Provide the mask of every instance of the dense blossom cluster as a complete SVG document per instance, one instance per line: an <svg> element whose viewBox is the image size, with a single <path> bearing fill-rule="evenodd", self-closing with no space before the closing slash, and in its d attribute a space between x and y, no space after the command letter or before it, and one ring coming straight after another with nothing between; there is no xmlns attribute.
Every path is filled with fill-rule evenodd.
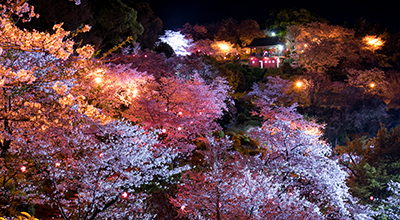
<svg viewBox="0 0 400 220"><path fill-rule="evenodd" d="M226 135L217 134L222 128L217 122L232 103L229 84L198 56L191 56L184 46L192 42L177 32L168 32L161 39L174 47L177 56L167 57L135 46L131 52L126 49L123 55L110 55L108 60L96 60L94 47L89 45L77 46L60 24L55 25L52 33L22 30L15 26L12 16L31 17L36 16L26 1L8 1L1 6L0 35L0 214L5 214L19 204L45 204L62 219L151 219L157 217L149 204L154 189L162 191L172 185L178 188L168 198L180 217L195 219L369 219L375 214L399 217L383 207L381 212L375 213L366 206L358 205L345 183L347 174L336 160L332 159L331 146L321 139L324 126L313 120L306 119L296 111L295 96L291 82L270 76L267 84L255 85L246 97L252 100L257 110L254 114L262 118L262 125L251 130L247 135L257 142L251 154L238 151ZM336 66L343 55L335 45L347 45L347 40L353 38L353 33L338 27L331 29L323 24L315 24L290 28L299 65L317 72ZM383 85L383 73L377 69L367 71L348 70L350 85L367 87L374 74L375 85ZM237 52L227 42L205 40L198 43L197 53L217 52L218 57ZM394 195L383 202L389 204L398 202L398 183L390 183ZM321 62L308 58L317 54L329 55L321 46L333 46L329 59L320 56ZM167 41L170 37L186 42L178 47ZM303 79L303 83L312 88L311 80ZM84 26L82 32L89 31L90 27Z"/></svg>

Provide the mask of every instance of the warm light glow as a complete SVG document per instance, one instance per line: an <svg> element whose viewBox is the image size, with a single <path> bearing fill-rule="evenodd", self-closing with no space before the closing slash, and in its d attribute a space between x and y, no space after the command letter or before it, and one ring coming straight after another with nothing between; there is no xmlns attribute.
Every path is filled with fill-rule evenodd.
<svg viewBox="0 0 400 220"><path fill-rule="evenodd" d="M167 132L165 128L163 130L162 128L162 133L166 133Z"/></svg>
<svg viewBox="0 0 400 220"><path fill-rule="evenodd" d="M58 162L56 162L55 165L55 167L59 167L61 164Z"/></svg>
<svg viewBox="0 0 400 220"><path fill-rule="evenodd" d="M375 86L375 84L374 83L370 83L369 87L370 86L372 88L376 87Z"/></svg>
<svg viewBox="0 0 400 220"><path fill-rule="evenodd" d="M184 211L185 207L184 205L179 208L183 211Z"/></svg>
<svg viewBox="0 0 400 220"><path fill-rule="evenodd" d="M371 196L368 198L372 201L375 199L373 198L375 197Z"/></svg>
<svg viewBox="0 0 400 220"><path fill-rule="evenodd" d="M369 50L374 51L379 49L383 46L385 42L379 37L374 36L370 35L366 35L363 39L363 41L366 45L366 47L365 48Z"/></svg>
<svg viewBox="0 0 400 220"><path fill-rule="evenodd" d="M136 97L138 93L138 90L136 89L134 89L130 91L130 93L132 97Z"/></svg>
<svg viewBox="0 0 400 220"><path fill-rule="evenodd" d="M97 77L93 80L98 84L102 83L103 79L101 77Z"/></svg>
<svg viewBox="0 0 400 220"><path fill-rule="evenodd" d="M21 166L20 169L22 172L26 172L27 169L26 166Z"/></svg>
<svg viewBox="0 0 400 220"><path fill-rule="evenodd" d="M298 88L302 87L303 83L299 81L297 83L296 81L296 85Z"/></svg>
<svg viewBox="0 0 400 220"><path fill-rule="evenodd" d="M180 127L178 127L178 131L181 131L183 129Z"/></svg>
<svg viewBox="0 0 400 220"><path fill-rule="evenodd" d="M305 134L314 136L318 136L321 135L321 132L319 128L317 127L310 127L305 130Z"/></svg>
<svg viewBox="0 0 400 220"><path fill-rule="evenodd" d="M221 50L226 53L228 53L231 49L231 45L229 43L225 42L218 42L217 44L220 50Z"/></svg>
<svg viewBox="0 0 400 220"><path fill-rule="evenodd" d="M122 195L123 198L127 198L128 197L128 193L127 192L123 192Z"/></svg>

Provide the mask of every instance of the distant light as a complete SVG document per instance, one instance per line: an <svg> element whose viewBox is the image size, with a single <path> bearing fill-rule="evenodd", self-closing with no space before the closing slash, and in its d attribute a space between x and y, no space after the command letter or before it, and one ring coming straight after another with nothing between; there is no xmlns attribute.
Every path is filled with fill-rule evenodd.
<svg viewBox="0 0 400 220"><path fill-rule="evenodd" d="M101 77L97 77L93 80L98 84L102 83L103 79Z"/></svg>
<svg viewBox="0 0 400 220"><path fill-rule="evenodd" d="M184 205L179 208L183 211L185 210L185 206Z"/></svg>
<svg viewBox="0 0 400 220"><path fill-rule="evenodd" d="M271 32L271 36L276 36L276 33L275 32Z"/></svg>
<svg viewBox="0 0 400 220"><path fill-rule="evenodd" d="M56 162L55 165L55 167L59 167L61 164L58 162Z"/></svg>
<svg viewBox="0 0 400 220"><path fill-rule="evenodd" d="M178 127L178 131L181 131L183 129L180 127Z"/></svg>
<svg viewBox="0 0 400 220"><path fill-rule="evenodd" d="M373 198L375 197L371 196L368 198L372 201L375 199Z"/></svg>
<svg viewBox="0 0 400 220"><path fill-rule="evenodd" d="M284 49L283 45L278 45L278 50L282 51Z"/></svg>
<svg viewBox="0 0 400 220"><path fill-rule="evenodd" d="M296 86L300 88L303 84L302 82L298 81L297 83L296 81Z"/></svg>
<svg viewBox="0 0 400 220"><path fill-rule="evenodd" d="M26 166L21 166L20 169L22 172L26 172L27 169Z"/></svg>
<svg viewBox="0 0 400 220"><path fill-rule="evenodd" d="M231 48L231 46L226 42L220 42L219 41L218 46L220 49L221 50L225 52L226 54L227 52L225 51L229 51Z"/></svg>
<svg viewBox="0 0 400 220"><path fill-rule="evenodd" d="M373 84L372 82L369 86L372 88L376 87L375 86L374 82Z"/></svg>
<svg viewBox="0 0 400 220"><path fill-rule="evenodd" d="M162 129L162 133L166 133L168 131L165 129L166 128Z"/></svg>
<svg viewBox="0 0 400 220"><path fill-rule="evenodd" d="M127 192L123 192L122 194L122 198L124 198L124 199L128 197L128 193Z"/></svg>
<svg viewBox="0 0 400 220"><path fill-rule="evenodd" d="M383 46L385 42L379 37L371 35L367 35L363 38L363 42L367 45L366 46L365 48L369 50L374 51L379 49Z"/></svg>

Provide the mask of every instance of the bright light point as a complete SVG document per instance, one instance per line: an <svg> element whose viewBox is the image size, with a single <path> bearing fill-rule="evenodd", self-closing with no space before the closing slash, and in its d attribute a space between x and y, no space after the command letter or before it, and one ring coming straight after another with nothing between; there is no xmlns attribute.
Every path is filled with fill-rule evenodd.
<svg viewBox="0 0 400 220"><path fill-rule="evenodd" d="M278 50L282 51L284 48L284 46L282 45L278 45Z"/></svg>
<svg viewBox="0 0 400 220"><path fill-rule="evenodd" d="M162 133L166 133L167 132L165 128L163 130L162 128Z"/></svg>
<svg viewBox="0 0 400 220"><path fill-rule="evenodd" d="M375 86L374 82L373 84L372 82L369 86L372 88L376 87Z"/></svg>
<svg viewBox="0 0 400 220"><path fill-rule="evenodd" d="M144 55L145 58L147 58L147 55Z"/></svg>
<svg viewBox="0 0 400 220"><path fill-rule="evenodd" d="M100 153L99 156L100 158L103 157L103 153Z"/></svg>
<svg viewBox="0 0 400 220"><path fill-rule="evenodd" d="M230 45L229 44L225 42L220 42L222 43L218 43L219 48L223 51L227 51L230 50Z"/></svg>
<svg viewBox="0 0 400 220"><path fill-rule="evenodd" d="M133 89L131 92L132 97L136 97L138 92L137 89Z"/></svg>
<svg viewBox="0 0 400 220"><path fill-rule="evenodd" d="M371 196L368 198L372 201L375 199L373 198L375 197Z"/></svg>
<svg viewBox="0 0 400 220"><path fill-rule="evenodd" d="M93 80L98 84L100 84L103 80L101 77L97 77Z"/></svg>
<svg viewBox="0 0 400 220"><path fill-rule="evenodd" d="M166 107L165 109L166 113L168 110Z"/></svg>
<svg viewBox="0 0 400 220"><path fill-rule="evenodd" d="M305 44L304 43L304 47L307 47L309 45Z"/></svg>
<svg viewBox="0 0 400 220"><path fill-rule="evenodd" d="M185 207L184 205L179 208L183 211L184 211Z"/></svg>
<svg viewBox="0 0 400 220"><path fill-rule="evenodd" d="M296 85L297 87L301 87L303 84L303 83L299 81L295 83L297 84Z"/></svg>
<svg viewBox="0 0 400 220"><path fill-rule="evenodd" d="M178 131L181 131L183 129L180 127L178 127Z"/></svg>
<svg viewBox="0 0 400 220"><path fill-rule="evenodd" d="M178 112L178 115L182 115L182 112Z"/></svg>
<svg viewBox="0 0 400 220"><path fill-rule="evenodd" d="M26 172L27 169L26 166L21 166L20 169L22 172Z"/></svg>
<svg viewBox="0 0 400 220"><path fill-rule="evenodd" d="M122 196L124 199L128 197L128 193L127 192L123 192L125 193L122 193Z"/></svg>
<svg viewBox="0 0 400 220"><path fill-rule="evenodd" d="M315 191L314 190L310 193L315 194Z"/></svg>
<svg viewBox="0 0 400 220"><path fill-rule="evenodd" d="M56 164L55 162L55 167L59 167L61 165L58 161Z"/></svg>
<svg viewBox="0 0 400 220"><path fill-rule="evenodd" d="M274 36L272 37L276 36L276 33L275 32L271 32L271 36Z"/></svg>
<svg viewBox="0 0 400 220"><path fill-rule="evenodd" d="M374 51L379 49L383 46L385 42L379 37L374 36L370 35L366 35L363 39L363 42L368 46L364 47L369 50Z"/></svg>

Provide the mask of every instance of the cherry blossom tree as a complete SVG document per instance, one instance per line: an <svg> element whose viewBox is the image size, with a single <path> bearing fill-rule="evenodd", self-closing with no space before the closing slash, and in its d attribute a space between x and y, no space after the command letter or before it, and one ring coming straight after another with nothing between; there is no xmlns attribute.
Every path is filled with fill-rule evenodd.
<svg viewBox="0 0 400 220"><path fill-rule="evenodd" d="M192 39L188 39L182 34L178 31L166 30L164 35L159 37L162 43L163 42L169 44L174 50L177 55L183 56L190 55L189 49L192 45L193 40Z"/></svg>
<svg viewBox="0 0 400 220"><path fill-rule="evenodd" d="M384 217L387 219L399 219L400 217L400 209L399 211L400 203L400 183L398 182L391 181L388 185L388 191L390 191L394 194L382 201L381 202L380 210L381 212L381 216L379 217Z"/></svg>
<svg viewBox="0 0 400 220"><path fill-rule="evenodd" d="M190 152L195 146L192 141L203 135L220 128L216 120L222 117L224 111L228 111L228 105L231 101L228 95L230 89L225 79L218 77L211 78L206 74L211 74L204 63L196 59L192 60L185 58L165 58L165 56L155 55L148 51L138 53L121 58L119 64L108 64L104 69L103 81L99 85L99 92L93 95L93 99L98 100L100 106L105 106L102 111L109 116L117 115L149 129L158 128L163 132L161 142L171 147L178 149L183 152ZM151 66L155 62L159 62L160 69Z"/></svg>
<svg viewBox="0 0 400 220"><path fill-rule="evenodd" d="M269 90L264 90L255 85L251 94L256 97L255 103L260 109L258 114L263 117L265 121L261 128L253 129L252 134L260 140L264 149L262 156L265 165L264 169L268 170L269 174L273 175L278 183L282 184L283 188L289 192L293 190L298 191L300 198L304 198L318 206L323 216L335 216L341 219L348 219L352 218L365 219L368 214L368 209L361 211L348 191L348 187L345 184L346 174L335 160L330 159L331 151L330 146L320 139L322 134L320 130L324 127L313 121L304 120L302 115L298 114L295 109L296 105L288 106L273 105L279 97L270 96L269 91L274 90L274 85L269 85Z"/></svg>
<svg viewBox="0 0 400 220"><path fill-rule="evenodd" d="M373 95L384 99L389 100L393 99L395 94L391 88L391 86L386 77L385 72L377 68L374 68L369 70L364 70L348 69L348 82L350 86L361 87L367 92Z"/></svg>
<svg viewBox="0 0 400 220"><path fill-rule="evenodd" d="M245 157L238 152L230 150L231 144L228 140L224 139L217 140L213 138L209 137L207 141L207 150L198 152L202 155L203 164L184 173L182 177L182 181L178 186L178 193L171 201L179 210L179 214L190 219L276 219L292 218L316 219L318 215L318 208L314 205L304 200L299 200L292 194L280 192L280 185L274 181L274 177L259 169L254 164L261 161L257 158Z"/></svg>
<svg viewBox="0 0 400 220"><path fill-rule="evenodd" d="M103 73L100 68L100 64L91 58L94 52L93 47L87 45L73 49L74 43L69 37L70 32L64 31L60 25L55 25L53 34L18 29L4 11L0 21L0 45L1 49L0 60L0 122L0 178L1 182L0 195L0 203L2 212L13 208L16 203L47 204L57 210L63 219L128 218L133 219L139 217L147 218L152 217L143 212L143 202L147 195L142 187L148 184L158 184L158 181L168 181L170 176L182 171L170 166L177 154L172 148L159 148L158 142L160 131L155 129L146 130L129 122L124 122L106 115L95 104L92 95L99 89L98 84ZM82 31L88 31L86 26Z"/></svg>
<svg viewBox="0 0 400 220"><path fill-rule="evenodd" d="M360 43L354 36L354 31L339 26L335 26L317 22L313 22L305 25L295 25L287 27L287 36L289 44L289 48L293 48L294 65L297 67L302 67L309 71L323 72L329 68L338 66L340 64L353 64L358 62L361 60L360 55L362 52Z"/></svg>

